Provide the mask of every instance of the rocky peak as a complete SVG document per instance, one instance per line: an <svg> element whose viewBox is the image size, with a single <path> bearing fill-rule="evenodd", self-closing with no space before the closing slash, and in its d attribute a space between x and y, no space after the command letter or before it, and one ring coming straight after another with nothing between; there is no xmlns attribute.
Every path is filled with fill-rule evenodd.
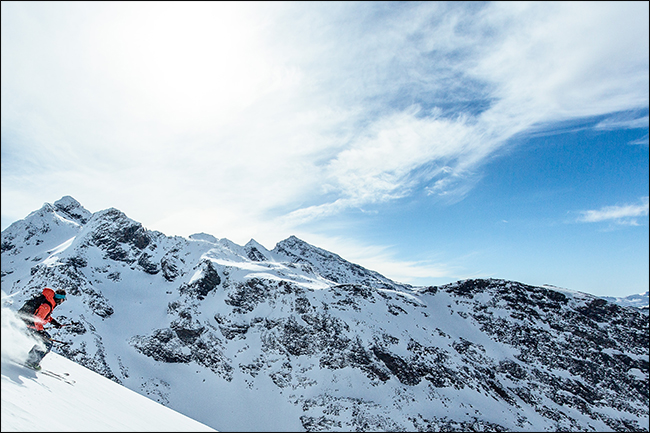
<svg viewBox="0 0 650 433"><path fill-rule="evenodd" d="M265 261L271 261L271 253L263 246L253 239L251 239L244 247L245 255L251 260L260 262Z"/></svg>
<svg viewBox="0 0 650 433"><path fill-rule="evenodd" d="M281 241L277 244L276 245L276 249L279 245L285 248L289 248L293 246L302 245L309 245L308 243L300 239L294 235L292 235L288 237L288 238Z"/></svg>
<svg viewBox="0 0 650 433"><path fill-rule="evenodd" d="M279 257L298 263L307 263L319 274L323 277L338 284L363 284L372 287L393 287L395 283L376 272L346 260L336 254L310 244L292 235L288 238L278 243L272 252ZM407 285L397 284L401 288L410 288Z"/></svg>
<svg viewBox="0 0 650 433"><path fill-rule="evenodd" d="M310 258L317 258L321 260L340 262L345 262L340 256L312 245L292 235L288 238L276 244L276 245L272 252L285 257L291 260L302 261L310 261Z"/></svg>
<svg viewBox="0 0 650 433"><path fill-rule="evenodd" d="M14 254L19 254L26 248L36 247L48 249L53 248L74 236L82 229L82 219L91 214L83 208L74 208L74 204L65 200L58 207L49 203L44 203L40 209L32 212L25 218L14 222L2 232L2 252L10 251ZM68 205L73 205L71 209L72 215L63 210Z"/></svg>
<svg viewBox="0 0 650 433"><path fill-rule="evenodd" d="M294 234L289 237L277 243L273 251L283 253L289 256L294 256L303 255L309 252L314 253L319 253L325 256L335 256L335 255L312 245L298 238Z"/></svg>
<svg viewBox="0 0 650 433"><path fill-rule="evenodd" d="M139 223L129 218L122 212L114 208L111 208L94 213L85 228L85 232L89 235L89 242L99 247L107 252L107 257L114 260L123 261L130 263L136 260L135 256L139 256L142 250L148 246L152 241L152 237L146 229Z"/></svg>
<svg viewBox="0 0 650 433"><path fill-rule="evenodd" d="M60 199L54 203L54 207L57 211L62 213L69 218L81 224L85 224L89 220L92 215L92 213L84 208L79 202L70 196L65 196Z"/></svg>

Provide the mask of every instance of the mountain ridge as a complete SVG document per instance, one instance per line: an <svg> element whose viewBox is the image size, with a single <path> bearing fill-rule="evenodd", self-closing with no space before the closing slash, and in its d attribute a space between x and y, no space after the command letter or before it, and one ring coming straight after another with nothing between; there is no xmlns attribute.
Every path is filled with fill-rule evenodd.
<svg viewBox="0 0 650 433"><path fill-rule="evenodd" d="M45 206L2 232L2 287L9 287L18 304L45 285L66 287L71 299L56 311L65 318L80 317L80 325L60 331L73 344L57 350L63 355L139 392L151 392L151 383L158 384L155 394L160 402L219 430L474 430L641 429L648 421L648 316L638 309L620 306L588 294L497 279L470 279L435 287L416 287L398 283L290 235L270 251L252 239L244 246L203 233L184 238L150 231L114 207L88 215L76 200L65 196L59 203L68 213L62 218L56 206ZM238 420L213 406L260 402L267 410L287 415L265 423L254 420ZM225 396L215 395L211 405L197 403L193 396L207 385L223 391Z"/></svg>

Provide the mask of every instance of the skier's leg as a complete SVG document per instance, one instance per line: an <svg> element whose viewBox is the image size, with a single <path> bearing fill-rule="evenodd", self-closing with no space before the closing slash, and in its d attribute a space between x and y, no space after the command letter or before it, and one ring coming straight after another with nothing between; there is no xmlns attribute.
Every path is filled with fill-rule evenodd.
<svg viewBox="0 0 650 433"><path fill-rule="evenodd" d="M45 353L43 356L47 355L51 350L53 346L53 342L52 341L51 336L48 332L44 331L40 332L43 343L45 346Z"/></svg>
<svg viewBox="0 0 650 433"><path fill-rule="evenodd" d="M37 344L33 346L28 355L26 363L29 365L38 365L46 353L42 350L41 349L41 344Z"/></svg>
<svg viewBox="0 0 650 433"><path fill-rule="evenodd" d="M27 360L27 364L35 366L38 366L43 358L49 353L53 345L50 335L45 331L32 331L33 336L41 340L41 343L35 345L29 352Z"/></svg>

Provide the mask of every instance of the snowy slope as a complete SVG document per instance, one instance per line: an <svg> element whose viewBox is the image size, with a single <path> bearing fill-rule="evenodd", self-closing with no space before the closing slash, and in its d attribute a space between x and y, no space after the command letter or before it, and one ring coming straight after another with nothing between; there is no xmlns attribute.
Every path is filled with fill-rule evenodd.
<svg viewBox="0 0 650 433"><path fill-rule="evenodd" d="M648 423L648 316L633 308L622 307L583 293L500 280L466 280L438 287L416 287L400 284L292 236L269 250L253 240L243 246L202 232L184 239L149 230L113 208L90 214L72 198L68 197L47 205L2 232L2 288L14 310L44 286L68 289L69 298L53 315L61 321L78 320L81 324L53 332L55 337L72 344L54 348L60 354L124 386L218 430L237 431L501 430L518 431L597 430L642 430Z"/></svg>
<svg viewBox="0 0 650 433"><path fill-rule="evenodd" d="M42 362L44 372L35 372L16 363L16 358L20 358L21 348L28 350L32 342L18 333L10 310L2 308L2 384L1 429L5 431L215 431L205 425L126 388L108 379L55 353L49 354ZM63 374L66 381L47 375L47 371Z"/></svg>
<svg viewBox="0 0 650 433"><path fill-rule="evenodd" d="M20 325L10 310L2 308L2 410L1 415L2 431L215 431L205 425L155 402L55 353L49 354L42 362L43 371L37 373L17 363L34 342L18 332ZM60 374L64 380L47 375L49 371Z"/></svg>

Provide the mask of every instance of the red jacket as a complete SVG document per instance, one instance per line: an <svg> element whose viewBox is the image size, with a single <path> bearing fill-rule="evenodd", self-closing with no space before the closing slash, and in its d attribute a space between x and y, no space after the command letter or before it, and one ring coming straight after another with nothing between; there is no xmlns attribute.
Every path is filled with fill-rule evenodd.
<svg viewBox="0 0 650 433"><path fill-rule="evenodd" d="M37 309L34 314L34 326L32 328L40 331L44 329L44 325L48 323L52 320L51 314L56 304L54 297L55 292L51 288L44 288L43 293L48 302L41 304Z"/></svg>

